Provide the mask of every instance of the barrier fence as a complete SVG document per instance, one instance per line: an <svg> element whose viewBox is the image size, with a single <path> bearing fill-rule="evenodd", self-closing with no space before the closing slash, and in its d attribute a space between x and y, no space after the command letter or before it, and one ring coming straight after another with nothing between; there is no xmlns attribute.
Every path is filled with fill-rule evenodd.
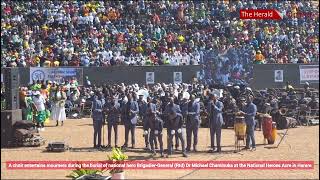
<svg viewBox="0 0 320 180"><path fill-rule="evenodd" d="M199 77L202 81L207 83L209 78L214 79L217 73L213 73L210 75L204 73L204 66L200 65L189 65L185 66L122 66L100 67L70 67L48 68L19 68L20 84L23 85L27 85L34 80L50 80L60 82L75 77L79 82L79 84L83 84L85 78L87 75L92 84L101 85L107 83L133 83L142 84L165 83L190 83L193 77ZM255 89L276 88L283 88L286 84L288 82L295 87L302 88L305 82L309 82L310 86L318 89L319 83L319 64L254 64L252 78L249 83L251 87ZM1 74L1 82L4 79L3 74ZM0 72L3 73L3 67Z"/></svg>
<svg viewBox="0 0 320 180"><path fill-rule="evenodd" d="M303 88L305 81L309 83L311 87L319 89L319 64L262 64L255 64L253 67L253 78L250 85L256 89L275 88L283 88L288 81L294 87L299 88Z"/></svg>
<svg viewBox="0 0 320 180"><path fill-rule="evenodd" d="M191 82L192 78L197 76L199 74L201 65L189 65L185 66L122 66L100 67L70 67L48 68L33 67L29 68L19 68L20 85L24 86L29 84L34 80L48 80L60 82L70 79L74 77L78 80L80 85L83 84L85 77L88 76L89 80L94 84L101 85L107 83L126 83L130 84L133 83L142 84L165 83L182 83L180 82L187 83ZM5 78L2 73L4 68L1 68L1 77Z"/></svg>

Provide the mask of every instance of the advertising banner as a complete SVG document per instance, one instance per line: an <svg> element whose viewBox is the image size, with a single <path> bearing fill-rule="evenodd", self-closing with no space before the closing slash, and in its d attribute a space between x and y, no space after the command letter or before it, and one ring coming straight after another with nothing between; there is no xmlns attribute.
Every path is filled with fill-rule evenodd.
<svg viewBox="0 0 320 180"><path fill-rule="evenodd" d="M299 66L300 74L300 83L302 84L306 82L311 83L319 83L319 65L301 65Z"/></svg>
<svg viewBox="0 0 320 180"><path fill-rule="evenodd" d="M37 68L32 68L34 67L30 68L30 83L34 82L32 81L42 80L47 81L45 80L56 81L57 83L61 83L67 80L71 80L74 76L76 78L80 86L81 85L83 84L83 80L82 75L83 77L83 72L82 68Z"/></svg>

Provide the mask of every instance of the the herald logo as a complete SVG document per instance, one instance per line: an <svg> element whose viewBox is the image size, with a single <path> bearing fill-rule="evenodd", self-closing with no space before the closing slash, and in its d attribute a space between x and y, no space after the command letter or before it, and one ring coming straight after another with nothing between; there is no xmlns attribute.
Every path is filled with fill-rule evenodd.
<svg viewBox="0 0 320 180"><path fill-rule="evenodd" d="M246 10L240 10L240 19L260 19L277 20L281 20L282 18L277 10L271 9L258 9L256 10L250 9Z"/></svg>

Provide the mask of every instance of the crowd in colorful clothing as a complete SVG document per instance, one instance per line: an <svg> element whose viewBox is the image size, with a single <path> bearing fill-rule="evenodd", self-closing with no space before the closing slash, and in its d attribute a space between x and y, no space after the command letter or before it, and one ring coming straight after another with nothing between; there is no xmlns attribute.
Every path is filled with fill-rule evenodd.
<svg viewBox="0 0 320 180"><path fill-rule="evenodd" d="M137 1L96 1L92 2L80 1L1 1L1 67L58 66L100 66L123 65L161 65L165 64L178 65L200 64L206 51L212 50L221 55L231 51L240 51L226 61L217 58L209 60L235 67L239 64L243 64L243 60L236 57L240 54L247 53L245 60L254 63L309 63L318 61L319 57L318 39L319 29L319 22L318 5L311 1L254 1L250 0L240 1L150 1L141 0ZM239 20L239 11L246 8L253 9L275 9L279 11L283 19L278 21L266 20Z"/></svg>

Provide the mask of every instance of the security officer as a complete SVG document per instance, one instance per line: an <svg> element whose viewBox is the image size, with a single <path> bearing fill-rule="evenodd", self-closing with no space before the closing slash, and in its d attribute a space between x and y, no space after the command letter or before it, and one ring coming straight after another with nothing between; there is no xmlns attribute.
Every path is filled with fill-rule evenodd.
<svg viewBox="0 0 320 180"><path fill-rule="evenodd" d="M306 97L312 97L312 93L310 87L309 88L309 84L307 81L304 86L304 93L306 93Z"/></svg>
<svg viewBox="0 0 320 180"><path fill-rule="evenodd" d="M257 106L252 102L253 100L253 95L252 97L251 95L247 97L247 104L245 108L244 107L244 112L246 124L246 145L245 149L249 149L253 151L256 149L255 139L254 135L255 123L255 116L257 112ZM251 149L250 146L250 140L251 142Z"/></svg>
<svg viewBox="0 0 320 180"><path fill-rule="evenodd" d="M182 113L183 117L184 122L186 122L188 109L188 99L184 97L179 101L179 106L181 110L181 115Z"/></svg>
<svg viewBox="0 0 320 180"><path fill-rule="evenodd" d="M215 150L214 139L216 135L217 144L217 148L216 152L221 152L221 144L220 146L221 138L221 130L223 123L223 114L222 116L223 110L223 103L217 100L217 98L215 94L211 93L210 96L211 100L208 105L209 121L210 126L211 146L212 149L208 152L214 152Z"/></svg>
<svg viewBox="0 0 320 180"><path fill-rule="evenodd" d="M131 138L132 148L135 148L135 131L137 120L137 115L139 111L138 103L135 101L133 101L131 93L130 95L129 93L127 97L128 101L128 102L124 104L123 108L122 109L122 116L125 128L125 142L123 146L121 147L124 149L128 147L128 141L129 131L131 131Z"/></svg>
<svg viewBox="0 0 320 180"><path fill-rule="evenodd" d="M146 103L143 99L143 94L142 96L140 93L139 98L137 101L139 108L139 114L140 118L143 118L143 110L142 105L143 107Z"/></svg>
<svg viewBox="0 0 320 180"><path fill-rule="evenodd" d="M311 111L311 115L315 116L313 115L319 116L319 100L317 100L315 95L312 95L312 99L311 100L308 104L308 108L309 107Z"/></svg>
<svg viewBox="0 0 320 180"><path fill-rule="evenodd" d="M195 95L191 95L190 100L188 104L187 118L186 123L187 144L187 146L186 151L190 151L191 145L191 140L192 132L194 137L193 144L193 149L196 153L197 151L197 150L196 146L198 142L198 131L200 124L200 103L197 101L195 101Z"/></svg>
<svg viewBox="0 0 320 180"><path fill-rule="evenodd" d="M308 104L309 102L309 98L307 98L305 93L303 93L302 92L301 97L298 102L299 105L304 104Z"/></svg>
<svg viewBox="0 0 320 180"><path fill-rule="evenodd" d="M165 121L166 125L169 120L169 112L173 111L177 113L181 114L181 111L180 106L174 103L174 96L172 96L169 98L169 102L165 107L164 113L166 121L166 123ZM175 139L176 140L175 149L177 150L179 146L179 142L178 135L174 135L176 136ZM167 127L167 132L169 135L169 131Z"/></svg>
<svg viewBox="0 0 320 180"><path fill-rule="evenodd" d="M101 101L102 100L99 100L97 95L94 95L93 99L92 114L94 130L94 148L100 148L101 146L101 133L103 122L104 117L103 116L103 105ZM96 144L97 137L98 135L98 141Z"/></svg>
<svg viewBox="0 0 320 180"><path fill-rule="evenodd" d="M272 116L272 120L275 122L279 121L278 120L281 116L279 112L279 102L276 96L272 94L271 95L270 93L269 98L267 101L270 105L270 115Z"/></svg>
<svg viewBox="0 0 320 180"><path fill-rule="evenodd" d="M184 139L182 133L183 118L181 114L175 113L177 112L172 109L169 110L168 125L167 129L168 131L168 139L167 137L168 143L167 142L168 148L168 153L167 157L168 157L172 154L173 142L173 136L176 135L179 139L181 142L182 147L182 151L183 157L187 157L187 156L185 148L185 144Z"/></svg>
<svg viewBox="0 0 320 180"><path fill-rule="evenodd" d="M224 123L225 128L232 127L233 127L234 122L235 118L235 114L238 110L237 103L236 105L236 101L229 93L225 93L224 96L225 97L222 102L224 106L224 109L223 114L225 125Z"/></svg>
<svg viewBox="0 0 320 180"><path fill-rule="evenodd" d="M312 95L311 100L308 104L308 106L312 109L319 109L319 101L317 100L315 95Z"/></svg>
<svg viewBox="0 0 320 180"><path fill-rule="evenodd" d="M108 129L108 143L107 148L111 148L111 141L112 127L114 131L115 144L115 147L119 147L117 146L118 138L118 124L120 121L120 116L121 112L120 105L117 101L113 96L110 96L110 100L106 106L107 106L107 112L106 112L108 116L107 115Z"/></svg>
<svg viewBox="0 0 320 180"><path fill-rule="evenodd" d="M140 108L138 109L142 111L143 118L143 122L144 132L143 136L145 139L145 150L150 150L149 145L149 141L151 146L151 136L149 139L149 128L148 123L150 119L153 119L157 112L157 110L156 106L152 101L151 97L147 97L147 103L145 103L141 106L141 110ZM157 150L157 142L155 138L154 139L154 143Z"/></svg>
<svg viewBox="0 0 320 180"><path fill-rule="evenodd" d="M150 140L151 150L154 156L155 155L156 155L154 144L157 146L157 141L156 137L158 137L159 145L160 143L160 154L162 158L163 156L163 139L162 141L163 133L162 135L163 129L163 121L159 118L157 117L156 112L155 104L151 103L151 98L148 97L148 106L146 116L147 117L144 121L144 135L148 135L149 128L150 130Z"/></svg>

